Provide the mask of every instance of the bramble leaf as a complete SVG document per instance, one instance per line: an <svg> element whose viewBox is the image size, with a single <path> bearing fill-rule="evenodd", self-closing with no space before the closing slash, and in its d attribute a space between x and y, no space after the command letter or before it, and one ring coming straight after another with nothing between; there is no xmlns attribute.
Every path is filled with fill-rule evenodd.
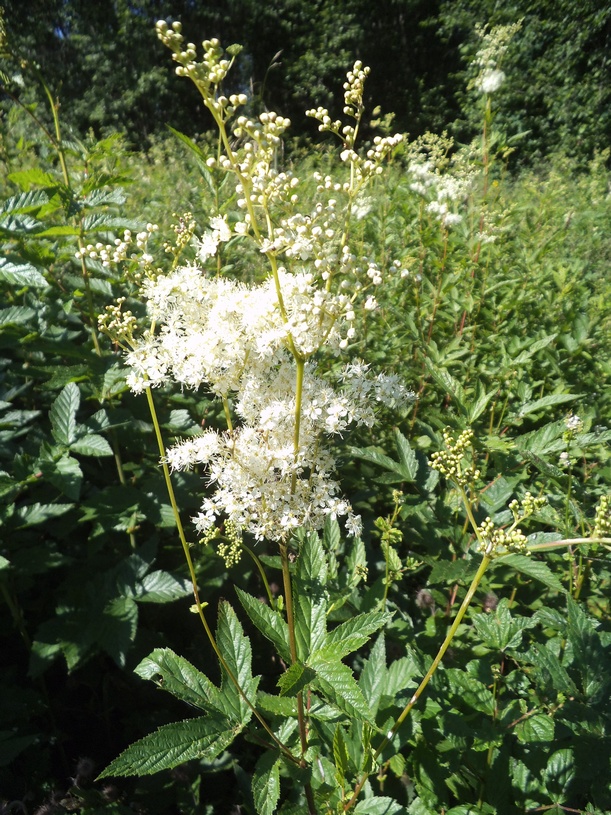
<svg viewBox="0 0 611 815"><path fill-rule="evenodd" d="M253 679L251 666L252 656L250 640L246 637L232 607L224 600L219 605L219 612L217 632L217 642L227 666L239 684L247 699L254 705L256 701L256 694L258 683L258 677ZM221 686L221 692L224 702L224 709L231 720L243 726L251 718L252 712L251 708L228 675L223 666L223 676Z"/></svg>
<svg viewBox="0 0 611 815"><path fill-rule="evenodd" d="M49 418L51 423L53 436L58 443L63 445L70 446L76 441L76 415L80 402L80 393L78 387L75 383L71 382L66 385L52 404L49 414Z"/></svg>
<svg viewBox="0 0 611 815"><path fill-rule="evenodd" d="M290 654L288 628L287 624L279 613L249 594L236 587L236 592L239 600L252 622L264 636L272 642L281 658L287 663L291 662Z"/></svg>
<svg viewBox="0 0 611 815"><path fill-rule="evenodd" d="M220 691L206 676L185 659L177 655L170 648L156 649L135 668L134 672L145 679L153 681L162 689L193 706L206 711L211 707L220 712L224 712L223 706L219 699Z"/></svg>
<svg viewBox="0 0 611 815"><path fill-rule="evenodd" d="M279 770L280 760L278 751L270 751L263 754L257 762L252 779L252 787L253 799L258 815L273 815L280 796L280 781Z"/></svg>
<svg viewBox="0 0 611 815"><path fill-rule="evenodd" d="M166 725L133 744L122 753L100 774L99 778L118 776L142 776L173 768L189 760L198 759L210 762L231 744L236 734L233 729L228 729L226 720L207 716Z"/></svg>
<svg viewBox="0 0 611 815"><path fill-rule="evenodd" d="M326 633L326 619L327 603L325 586L327 571L326 559L317 533L309 533L305 536L297 562L295 576L295 633L298 657L306 664L310 655L323 645Z"/></svg>

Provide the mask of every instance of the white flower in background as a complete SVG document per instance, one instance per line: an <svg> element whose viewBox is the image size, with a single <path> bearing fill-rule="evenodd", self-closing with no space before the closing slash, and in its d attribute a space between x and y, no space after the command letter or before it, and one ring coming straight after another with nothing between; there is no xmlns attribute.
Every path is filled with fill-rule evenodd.
<svg viewBox="0 0 611 815"><path fill-rule="evenodd" d="M498 69L491 69L483 72L477 80L476 86L479 91L485 94L491 94L499 90L503 83L506 77L504 72Z"/></svg>

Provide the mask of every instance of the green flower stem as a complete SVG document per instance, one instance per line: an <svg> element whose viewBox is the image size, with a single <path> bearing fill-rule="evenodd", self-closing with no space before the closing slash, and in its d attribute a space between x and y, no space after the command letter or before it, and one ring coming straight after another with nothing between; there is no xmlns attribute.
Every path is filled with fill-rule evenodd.
<svg viewBox="0 0 611 815"><path fill-rule="evenodd" d="M611 537L579 537L581 538L564 539L536 544L534 544L528 547L529 552L545 551L550 550L567 547L573 545L592 543L598 543L607 548L611 548Z"/></svg>
<svg viewBox="0 0 611 815"><path fill-rule="evenodd" d="M43 78L38 73L38 78L47 97L53 118L55 135L51 140L59 159L65 186L72 193L72 186L67 162L62 144L61 132L58 112L59 103L54 100L50 90ZM97 323L88 272L83 255L80 262L81 266L81 272L84 284L89 314L89 319L92 341L97 355L102 356L101 348L99 342L96 329ZM82 220L79 218L79 227L80 233L77 241L80 250L84 250L84 242L82 234Z"/></svg>
<svg viewBox="0 0 611 815"><path fill-rule="evenodd" d="M375 762L385 748L392 740L433 676L439 665L458 629L483 576L491 561L491 557L485 555L483 558L452 624L432 664L420 684L396 721L373 755L372 762ZM344 811L348 811L355 804L359 794L368 777L368 773L364 773L357 785L351 798L344 806Z"/></svg>
<svg viewBox="0 0 611 815"><path fill-rule="evenodd" d="M260 574L263 581L270 606L272 609L276 609L276 604L272 594L268 579L260 559L258 557L247 545L242 542L240 545L243 550L252 558Z"/></svg>
<svg viewBox="0 0 611 815"><path fill-rule="evenodd" d="M232 422L230 410L228 398L226 395L223 395L222 400L224 413L228 431L232 434L233 428L233 424Z"/></svg>
<svg viewBox="0 0 611 815"><path fill-rule="evenodd" d="M187 563L198 614L205 630L211 645L222 667L258 720L267 733L287 758L293 762L298 763L289 749L275 736L270 727L247 697L238 680L229 667L221 652L214 636L207 622L199 595L195 570L189 546L185 536L175 496L168 466L164 459L166 454L162 435L150 387L145 389L161 459L163 473L177 529Z"/></svg>

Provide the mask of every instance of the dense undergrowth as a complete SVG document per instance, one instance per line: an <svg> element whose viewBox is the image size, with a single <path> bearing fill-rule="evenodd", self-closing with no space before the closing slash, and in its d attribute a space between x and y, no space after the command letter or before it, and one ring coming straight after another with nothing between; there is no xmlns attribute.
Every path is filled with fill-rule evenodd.
<svg viewBox="0 0 611 815"><path fill-rule="evenodd" d="M158 813L273 812L279 796L282 812L343 812L365 773L357 813L443 814L611 811L609 540L611 318L609 177L604 154L578 173L565 155L513 177L505 173L504 146L495 142L490 97L484 97L482 138L461 149L437 136L397 147L386 170L351 202L350 251L362 261L363 290L377 302L356 312L349 352L377 370L395 375L418 396L381 409L375 424L344 433L336 442L340 486L363 521L362 537L350 538L329 518L321 536L302 536L291 555L297 592L319 575L325 600L306 609L327 638L353 618L360 621L344 659L356 688L335 696L320 664L304 657L275 696L290 660L270 616L258 616L252 597L278 616L287 599L278 550L270 541L244 540L255 554L227 567L212 545L200 545L190 522L209 486L198 469L172 475L202 601L219 621L218 637L234 642L239 670L262 677L252 702L287 743L296 735L296 700L309 693L308 749L300 767L264 752L265 734L255 728L217 752L158 761L159 774L95 779L127 745L158 727L189 717L190 708L141 679L160 675L166 688L195 705L190 662L235 696L190 605L194 602L145 398L129 391L123 352L98 329L98 314L123 295L138 320L145 320L145 307L119 267L103 263L102 249L130 229L134 236L153 222L160 226L150 239L163 272L196 256L190 237L210 230L210 218L221 213L233 225L241 218L235 190L217 163L217 144L176 135L142 155L127 153L118 136L101 142L63 138L58 115L55 132L38 129L30 114L15 106L3 123L0 229L3 253L0 263L0 580L6 624L0 630L5 667L0 678L0 796L5 812ZM155 389L157 413L166 444L224 426L224 411L209 391L167 386ZM315 201L326 176L341 179L347 168L328 145L304 157L288 145L273 158L278 168L301 178L300 199ZM211 257L221 276L255 284L261 277L261 248L235 235ZM498 533L514 530L517 517L529 516L523 550L512 554L508 537L485 572L479 573L487 517ZM395 726L437 654L476 574L476 591L439 668L403 723ZM336 354L321 351L321 375L331 377L341 366ZM467 429L456 472L443 458Z"/></svg>

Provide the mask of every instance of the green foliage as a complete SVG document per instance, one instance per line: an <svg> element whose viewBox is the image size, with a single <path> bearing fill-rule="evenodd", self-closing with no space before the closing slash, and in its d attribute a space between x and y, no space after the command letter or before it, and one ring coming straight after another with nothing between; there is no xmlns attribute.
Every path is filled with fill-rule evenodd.
<svg viewBox="0 0 611 815"><path fill-rule="evenodd" d="M408 171L414 154L400 156L384 181L371 187L365 216L353 224L362 257L377 259L385 282L375 290L381 308L366 317L355 349L372 367L381 364L396 372L419 394L415 402L360 431L341 445L343 488L364 517L363 538L347 539L329 519L322 534L301 531L291 541L288 574L280 577L278 552L246 540L255 558L227 570L210 547L191 546L203 613L218 607L215 655L186 611L191 589L164 489L151 420L140 400L129 394L117 349L96 332L96 314L130 286L97 258L74 256L83 245L112 243L125 227L137 230L154 219L170 237L170 211L190 208L203 230L220 205L230 215L236 206L221 177L205 161L216 148L177 133L177 142L156 142L146 156L126 155L122 142L36 137L13 117L2 121L2 162L8 171L0 182L0 589L6 617L0 635L7 660L0 682L0 789L7 806L26 794L41 807L49 802L52 788L65 790L59 811L431 814L609 811L611 679L608 543L592 539L596 507L610 488L608 176L603 155L586 168L556 157L536 169L508 176L491 136L487 158L467 153L476 181L459 203L463 221L449 229L428 208ZM531 491L548 499L532 516L529 554L504 553L490 563L427 686L420 692L482 562L472 521L481 525L487 516L499 530L514 520L509 503ZM517 109L509 65L523 65L539 48L532 31L548 32L550 61L568 38L559 38L559 10L519 34L517 55L509 56L507 98L501 96L495 123L510 133L530 124ZM165 439L191 435L219 420L205 395L159 391L155 394ZM466 503L459 487L430 466L444 429L475 430L471 455L480 473ZM528 98L546 99L546 114L532 142L540 151L550 142L551 122L572 89L566 84L553 90L554 74L545 58L533 62ZM349 25L329 41L320 81L321 101L358 22L361 3L347 9ZM150 74L134 98L108 93L96 114L100 122L118 122L125 108L150 94ZM198 510L199 474L172 476L185 519ZM290 65L296 100L314 86L314 42L306 59ZM477 11L442 4L440 20L470 28ZM224 274L250 276L249 248L238 259L218 258ZM297 3L280 19L282 30L301 25L301 39L313 36ZM93 31L75 20L73 40L94 63ZM302 162L306 198L309 171L338 172L330 155ZM573 143L577 97L566 110L558 145ZM605 116L593 130L585 129L583 155L600 141ZM582 74L575 49L588 47L576 37L567 56L572 77ZM389 26L410 4L387 3ZM277 68L262 97L281 95ZM75 771L75 756L91 756L95 769ZM95 69L98 84L108 74L113 51ZM475 106L465 107L463 121L474 127ZM320 4L331 26L336 4ZM132 13L119 5L111 26ZM572 410L583 422L572 431L567 422ZM591 37L598 37L606 18L601 11ZM270 20L270 8L261 8L259 21Z"/></svg>

